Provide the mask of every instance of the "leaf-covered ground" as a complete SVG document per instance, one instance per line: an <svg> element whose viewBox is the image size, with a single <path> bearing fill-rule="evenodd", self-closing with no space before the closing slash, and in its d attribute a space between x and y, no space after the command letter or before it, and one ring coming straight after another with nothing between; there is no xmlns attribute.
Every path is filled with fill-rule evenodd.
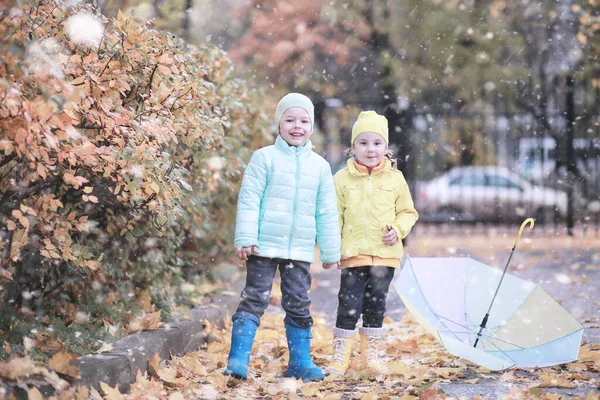
<svg viewBox="0 0 600 400"><path fill-rule="evenodd" d="M513 388L506 398L536 398L559 399L559 395L552 394L551 388L597 387L600 368L600 345L582 345L579 360L563 366L530 370L510 370L498 373L494 373L449 355L433 337L427 333L409 316L399 321L385 320L386 338L383 351L387 364L388 373L384 376L369 376L357 369L359 356L356 350L350 370L345 377L329 376L322 382L305 383L291 378L283 378L287 363L288 355L284 326L280 315L269 313L264 316L257 334L250 364L252 373L246 382L223 376L222 372L226 364L230 340L230 331L212 330L218 340L199 350L184 357L161 363L155 360L150 376L139 376L130 393L122 398L128 399L153 398L181 399L212 398L216 399L279 398L360 399L414 399L442 399L447 397L438 389L440 383L456 381L473 384L486 379L500 380L514 384ZM312 351L315 362L322 367L326 366L331 356L331 331L326 326L324 315L316 315ZM598 399L599 393L591 390L581 398Z"/></svg>
<svg viewBox="0 0 600 400"><path fill-rule="evenodd" d="M152 360L149 374L138 376L129 393L123 394L104 384L99 392L92 389L70 387L63 377L77 375L68 366L69 356L58 352L46 367L23 358L0 364L0 379L19 383L27 392L30 400L44 399L42 386L52 387L57 399L245 399L249 398L270 399L438 399L451 398L442 391L451 385L504 387L505 393L487 392L501 399L600 399L600 344L596 339L582 344L577 361L561 366L533 369L513 369L501 372L491 372L450 355L403 310L391 312L384 322L386 333L383 352L389 372L384 376L368 376L357 370L359 354L355 352L351 369L345 377L328 377L322 382L307 383L283 377L287 364L288 354L277 284L271 298L273 304L262 318L253 349L250 378L245 382L223 376L230 343L230 326L224 330L208 325L212 342L197 351L169 361ZM509 270L519 276L541 282L586 328L586 332L597 330L598 292L598 271L600 267L600 246L596 237L532 235L525 233L511 262ZM421 232L408 242L407 250L413 256L471 256L496 267L504 267L514 240L511 229L504 233L490 234L472 233L445 235L439 231L432 235ZM337 303L335 283L337 276L334 271L325 271L315 264L312 296L318 297L321 289L324 295L313 302L315 325L313 330L312 355L318 365L325 368L331 357L332 320ZM159 322L150 314L136 319L142 329L155 329ZM240 293L230 289L231 298L235 302ZM34 388L37 379L40 389ZM328 298L332 308L325 304Z"/></svg>
<svg viewBox="0 0 600 400"><path fill-rule="evenodd" d="M340 399L442 399L447 397L441 390L445 383L478 384L488 381L506 383L510 388L507 394L497 397L515 399L550 399L575 398L600 399L600 344L584 343L581 347L578 361L562 366L533 369L513 369L502 372L491 372L450 355L405 312L393 314L400 316L395 320L388 317L383 324L387 332L383 350L388 368L388 375L378 377L367 376L354 368L358 366L358 353L355 352L351 369L345 377L329 377L323 382L305 384L297 380L283 378L287 363L287 345L280 307L271 307L277 311L264 315L255 342L251 364L252 376L244 382L222 376L229 348L230 332L214 330L217 341L198 351L183 358L164 363L157 369L173 376L172 381L165 380L165 376L158 372L148 377L140 377L127 398L139 398L152 387L156 390L157 397L178 399L197 398L233 399L238 398L290 399L299 398ZM553 292L564 295L565 301L583 302L574 291L584 292L597 284L586 280L600 269L600 247L594 235L570 237L549 235L537 231L524 233L510 265L509 271L525 278L543 281L545 287L554 285ZM413 256L471 256L496 267L504 267L516 234L511 228L487 233L471 232L420 232L408 241L407 251ZM331 314L315 314L314 338L312 342L312 355L318 365L325 367L331 358ZM588 313L598 309L597 302L598 296L590 292L592 299L586 298L587 306L577 318L582 320L595 318ZM329 272L316 265L313 269L315 286L323 285ZM336 304L335 287L330 287L329 297L317 299L321 303L329 298ZM277 304L280 300L276 286L272 294L272 302ZM324 309L314 302L313 309ZM586 328L592 327L587 320ZM315 296L318 289L313 287Z"/></svg>

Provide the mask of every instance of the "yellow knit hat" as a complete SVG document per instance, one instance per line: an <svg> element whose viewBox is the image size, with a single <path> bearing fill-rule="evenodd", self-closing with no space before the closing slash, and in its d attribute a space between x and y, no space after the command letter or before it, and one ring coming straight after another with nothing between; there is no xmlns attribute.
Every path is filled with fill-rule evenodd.
<svg viewBox="0 0 600 400"><path fill-rule="evenodd" d="M388 145L388 120L382 115L377 114L375 111L362 111L353 126L352 131L351 143L353 143L358 135L364 132L373 132L381 135Z"/></svg>

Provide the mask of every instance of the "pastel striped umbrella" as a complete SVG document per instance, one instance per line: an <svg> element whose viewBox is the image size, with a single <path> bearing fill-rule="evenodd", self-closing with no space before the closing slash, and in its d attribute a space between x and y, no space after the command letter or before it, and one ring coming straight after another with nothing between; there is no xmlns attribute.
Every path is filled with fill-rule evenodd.
<svg viewBox="0 0 600 400"><path fill-rule="evenodd" d="M394 285L407 309L422 326L439 340L450 353L492 370L499 370L515 367L540 367L567 363L577 359L583 333L583 326L560 305L539 285L515 276L487 265L471 258L408 258ZM532 220L528 219L521 227L513 251L525 224Z"/></svg>

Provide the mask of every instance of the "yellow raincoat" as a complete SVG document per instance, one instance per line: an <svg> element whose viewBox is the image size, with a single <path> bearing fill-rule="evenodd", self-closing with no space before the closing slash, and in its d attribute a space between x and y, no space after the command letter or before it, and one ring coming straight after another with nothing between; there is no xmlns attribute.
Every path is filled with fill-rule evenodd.
<svg viewBox="0 0 600 400"><path fill-rule="evenodd" d="M347 163L347 167L337 172L334 177L338 204L339 217L342 236L341 263L343 268L371 265L381 265L399 268L403 252L403 243L399 240L395 246L386 246L381 239L387 232L386 225L390 225L401 239L406 237L417 220L418 216L406 182L402 173L392 168L390 160L386 158L369 173L367 168L357 163L352 157Z"/></svg>

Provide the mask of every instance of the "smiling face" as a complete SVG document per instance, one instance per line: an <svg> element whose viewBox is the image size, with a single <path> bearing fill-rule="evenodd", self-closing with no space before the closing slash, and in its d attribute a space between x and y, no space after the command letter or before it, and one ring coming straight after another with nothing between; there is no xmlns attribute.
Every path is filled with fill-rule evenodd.
<svg viewBox="0 0 600 400"><path fill-rule="evenodd" d="M359 163L369 168L373 168L379 164L387 152L387 144L381 135L374 132L363 132L357 136L352 146L352 152L357 158Z"/></svg>
<svg viewBox="0 0 600 400"><path fill-rule="evenodd" d="M312 123L308 114L307 111L299 107L292 107L285 111L279 123L279 131L283 139L291 146L303 146L312 134Z"/></svg>

